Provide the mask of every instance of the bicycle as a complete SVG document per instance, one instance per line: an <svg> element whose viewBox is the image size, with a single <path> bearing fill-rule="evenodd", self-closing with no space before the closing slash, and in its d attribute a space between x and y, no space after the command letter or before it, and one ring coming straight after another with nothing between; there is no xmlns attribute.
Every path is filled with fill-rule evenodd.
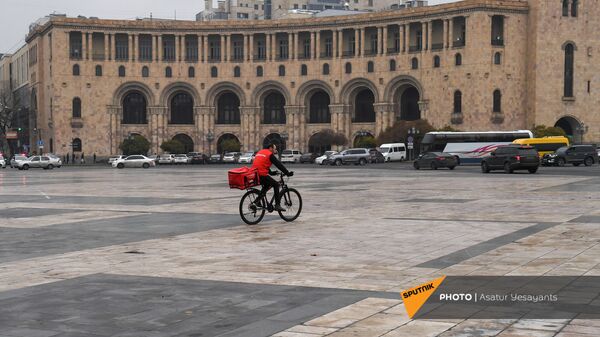
<svg viewBox="0 0 600 337"><path fill-rule="evenodd" d="M267 195L261 195L261 190L254 188L249 188L240 201L239 208L240 215L243 221L249 225L254 225L259 223L263 218L266 212L272 213L274 210L273 203L275 196L273 195L270 200L267 200ZM280 205L286 209L286 212L278 211L281 218L287 222L291 222L298 218L302 209L302 199L300 194L296 189L288 187L284 179L285 175L278 171L280 188Z"/></svg>

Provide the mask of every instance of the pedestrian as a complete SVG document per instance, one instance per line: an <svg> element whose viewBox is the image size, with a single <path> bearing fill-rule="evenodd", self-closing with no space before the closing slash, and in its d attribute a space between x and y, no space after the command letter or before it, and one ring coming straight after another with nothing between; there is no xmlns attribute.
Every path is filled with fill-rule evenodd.
<svg viewBox="0 0 600 337"><path fill-rule="evenodd" d="M93 162L95 165L96 161L97 158L95 153L93 153Z"/></svg>
<svg viewBox="0 0 600 337"><path fill-rule="evenodd" d="M75 153L72 154L72 159L71 161L74 165L75 163Z"/></svg>
<svg viewBox="0 0 600 337"><path fill-rule="evenodd" d="M85 164L85 161L84 154L82 151L81 158L81 164Z"/></svg>
<svg viewBox="0 0 600 337"><path fill-rule="evenodd" d="M65 164L69 164L69 158L71 156L67 153L66 157Z"/></svg>

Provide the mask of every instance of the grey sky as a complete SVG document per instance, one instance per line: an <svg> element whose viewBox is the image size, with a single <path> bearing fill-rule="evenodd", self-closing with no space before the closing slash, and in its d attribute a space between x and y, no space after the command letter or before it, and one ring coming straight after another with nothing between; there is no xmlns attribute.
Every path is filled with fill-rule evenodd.
<svg viewBox="0 0 600 337"><path fill-rule="evenodd" d="M16 51L24 42L24 38L28 30L29 24L42 17L53 12L64 13L70 16L82 15L87 16L96 16L102 18L133 19L137 17L149 17L151 12L154 17L173 18L177 13L177 19L193 20L196 13L202 10L204 6L204 0L70 0L0 0L0 53L10 53ZM429 5L458 1L456 0L429 0Z"/></svg>

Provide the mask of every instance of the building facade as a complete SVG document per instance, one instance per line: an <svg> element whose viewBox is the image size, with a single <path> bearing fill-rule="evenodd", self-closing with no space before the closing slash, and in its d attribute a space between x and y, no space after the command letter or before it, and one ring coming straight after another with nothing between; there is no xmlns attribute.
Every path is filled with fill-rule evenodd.
<svg viewBox="0 0 600 337"><path fill-rule="evenodd" d="M182 141L190 151L215 152L225 139L238 139L244 150L256 150L267 140L282 141L288 147L307 151L315 134L328 130L344 134L351 143L360 134L378 135L397 120L427 119L435 128L450 125L463 130L509 130L530 128L537 124L561 126L577 140L600 141L600 116L595 110L598 105L596 65L592 60L598 49L598 20L593 19L600 10L587 1L518 1L468 0L450 4L339 17L314 18L310 20L182 22L122 21L55 17L33 28L26 41L30 57L35 49L35 61L30 60L31 95L35 109L37 136L55 153L82 152L103 156L118 153L120 143L132 134L139 134L151 142L151 153L160 153L160 143L173 138Z"/></svg>

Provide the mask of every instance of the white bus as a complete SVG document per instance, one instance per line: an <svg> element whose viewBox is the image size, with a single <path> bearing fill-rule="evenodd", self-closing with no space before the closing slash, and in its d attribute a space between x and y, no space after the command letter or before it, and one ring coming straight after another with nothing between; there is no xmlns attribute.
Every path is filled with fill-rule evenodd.
<svg viewBox="0 0 600 337"><path fill-rule="evenodd" d="M533 138L532 132L528 130L518 130L516 131L497 131L475 132L430 132L424 135L421 145L422 152L443 152L450 153L457 156L460 164L478 164L494 150L500 145L511 144L515 139Z"/></svg>

